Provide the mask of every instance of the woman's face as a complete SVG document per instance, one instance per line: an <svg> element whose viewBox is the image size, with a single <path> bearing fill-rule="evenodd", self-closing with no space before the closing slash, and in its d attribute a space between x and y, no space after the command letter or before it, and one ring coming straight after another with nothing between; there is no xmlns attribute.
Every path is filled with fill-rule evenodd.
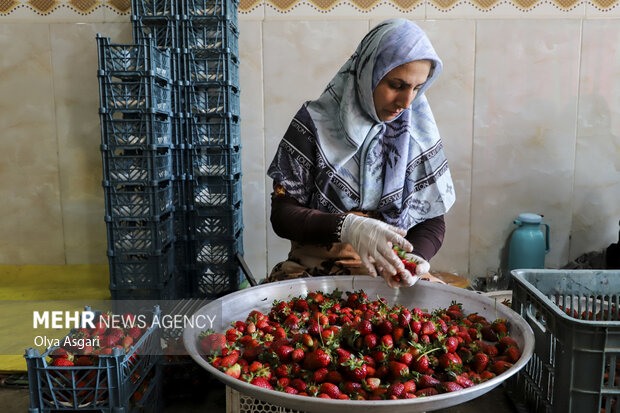
<svg viewBox="0 0 620 413"><path fill-rule="evenodd" d="M377 85L373 93L373 99L376 112L380 120L385 122L395 119L402 111L410 106L420 88L429 76L431 65L430 60L419 60L406 63L393 69L385 75Z"/></svg>

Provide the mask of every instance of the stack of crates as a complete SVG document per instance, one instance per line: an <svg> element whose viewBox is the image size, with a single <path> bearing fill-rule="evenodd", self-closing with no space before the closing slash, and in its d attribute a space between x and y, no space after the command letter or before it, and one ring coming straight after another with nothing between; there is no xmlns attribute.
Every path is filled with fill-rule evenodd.
<svg viewBox="0 0 620 413"><path fill-rule="evenodd" d="M110 39L98 35L99 70L98 74L100 98L101 148L103 167L103 179L110 273L110 288L113 299L169 299L174 297L174 234L173 230L174 200L173 186L174 176L172 151L173 147L171 115L172 105L170 52L158 49L152 38L146 38L132 45L111 44Z"/></svg>
<svg viewBox="0 0 620 413"><path fill-rule="evenodd" d="M154 250L142 252L146 256L155 256L172 240L170 258L179 275L177 297L214 298L239 289L242 273L237 254L243 254L241 200L241 166L239 78L237 0L132 0L132 23L134 47L142 47L147 43L169 62L165 77L155 69L141 73L134 71L137 80L144 83L152 79L152 87L166 85L167 98L165 115L157 108L150 107L148 115L157 120L165 118L168 135L166 157L172 203L164 231L154 232L150 244ZM153 167L162 151L159 143L153 143L147 148ZM108 236L113 242L119 238L111 227ZM102 126L104 122L103 112L110 112L107 106L102 111ZM104 100L106 91L103 87L101 92ZM102 134L106 140L108 131L104 130ZM141 111L135 118L146 115ZM125 120L128 116L125 112L121 118ZM106 203L111 199L106 192Z"/></svg>

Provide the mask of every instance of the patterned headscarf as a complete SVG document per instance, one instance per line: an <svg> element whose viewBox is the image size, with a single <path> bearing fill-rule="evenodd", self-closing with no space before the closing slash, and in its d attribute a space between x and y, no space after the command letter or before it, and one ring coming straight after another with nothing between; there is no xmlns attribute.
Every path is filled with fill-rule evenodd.
<svg viewBox="0 0 620 413"><path fill-rule="evenodd" d="M441 72L442 64L424 32L411 21L399 18L385 21L371 30L360 43L356 51L340 70L317 100L308 102L300 109L280 144L268 174L302 205L327 212L374 211L387 223L407 229L420 222L446 213L455 201L453 185L438 130L424 92ZM402 111L396 119L383 123L378 117L374 106L373 93L377 84L392 69L408 62L429 59L432 63L431 75L420 89L410 107Z"/></svg>

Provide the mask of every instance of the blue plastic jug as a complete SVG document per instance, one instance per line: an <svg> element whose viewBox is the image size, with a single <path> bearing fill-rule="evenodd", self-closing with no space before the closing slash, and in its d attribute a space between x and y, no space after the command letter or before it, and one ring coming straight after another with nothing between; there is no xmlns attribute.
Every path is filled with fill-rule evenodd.
<svg viewBox="0 0 620 413"><path fill-rule="evenodd" d="M521 213L514 222L518 227L513 233L510 241L508 265L508 270L517 269L544 268L545 260L545 255L550 251L549 242L550 226L542 222L542 216L530 213ZM546 230L544 235L540 225L544 225Z"/></svg>

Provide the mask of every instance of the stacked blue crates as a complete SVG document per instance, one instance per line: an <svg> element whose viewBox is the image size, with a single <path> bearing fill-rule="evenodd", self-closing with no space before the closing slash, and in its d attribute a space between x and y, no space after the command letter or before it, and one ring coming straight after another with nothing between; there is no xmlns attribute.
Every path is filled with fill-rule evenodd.
<svg viewBox="0 0 620 413"><path fill-rule="evenodd" d="M110 289L113 299L174 299L174 244L175 236L173 231L174 199L173 187L174 177L172 151L174 147L171 118L172 102L170 78L171 74L170 53L159 49L150 37L131 45L112 44L109 38L98 35L99 70L98 74L100 98L101 148L103 168L103 179L110 273Z"/></svg>
<svg viewBox="0 0 620 413"><path fill-rule="evenodd" d="M185 297L214 298L238 289L241 283L241 270L236 255L243 254L241 204L241 166L239 78L237 0L132 0L132 20L134 40L150 35L161 49L170 49L172 74L172 121L176 180L174 184L175 211L174 218L176 263L187 283Z"/></svg>

